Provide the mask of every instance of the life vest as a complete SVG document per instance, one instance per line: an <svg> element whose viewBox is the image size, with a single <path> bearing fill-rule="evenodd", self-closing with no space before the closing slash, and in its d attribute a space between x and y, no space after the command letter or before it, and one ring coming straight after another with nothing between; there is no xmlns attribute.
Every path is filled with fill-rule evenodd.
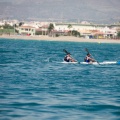
<svg viewBox="0 0 120 120"><path fill-rule="evenodd" d="M70 62L69 58L68 60L66 55L64 58L64 61L69 62Z"/></svg>
<svg viewBox="0 0 120 120"><path fill-rule="evenodd" d="M91 60L87 59L87 55L84 59L84 62L91 62L89 61Z"/></svg>

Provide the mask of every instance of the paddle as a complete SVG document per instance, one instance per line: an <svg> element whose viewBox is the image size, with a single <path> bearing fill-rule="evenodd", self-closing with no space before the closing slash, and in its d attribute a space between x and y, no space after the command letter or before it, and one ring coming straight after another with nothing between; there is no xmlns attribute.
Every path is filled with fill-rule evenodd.
<svg viewBox="0 0 120 120"><path fill-rule="evenodd" d="M63 50L66 54L70 54L71 53L66 50L64 48ZM77 61L71 56L74 62L78 62Z"/></svg>
<svg viewBox="0 0 120 120"><path fill-rule="evenodd" d="M66 54L70 54L67 50L63 49L63 50Z"/></svg>
<svg viewBox="0 0 120 120"><path fill-rule="evenodd" d="M89 54L90 54L89 50L86 48L85 47L85 51ZM97 60L96 61L92 55L91 55L94 60L99 64L100 64Z"/></svg>

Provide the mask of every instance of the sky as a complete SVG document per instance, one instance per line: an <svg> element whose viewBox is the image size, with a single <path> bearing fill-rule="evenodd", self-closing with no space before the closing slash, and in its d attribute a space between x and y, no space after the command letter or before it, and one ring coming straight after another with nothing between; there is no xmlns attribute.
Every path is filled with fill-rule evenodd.
<svg viewBox="0 0 120 120"><path fill-rule="evenodd" d="M56 21L56 20L64 22L67 21L71 21L78 22L85 21L99 23L112 23L119 22L120 20L120 0L99 0L101 1L95 0L0 0L0 19L9 19L28 20L45 20L43 21L49 20Z"/></svg>

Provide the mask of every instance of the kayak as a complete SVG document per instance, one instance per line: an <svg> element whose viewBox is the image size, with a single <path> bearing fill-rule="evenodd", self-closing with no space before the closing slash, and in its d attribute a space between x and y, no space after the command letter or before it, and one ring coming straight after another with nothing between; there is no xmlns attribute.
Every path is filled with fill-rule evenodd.
<svg viewBox="0 0 120 120"><path fill-rule="evenodd" d="M86 64L99 65L112 64L116 64L120 65L120 61L109 61L97 62L89 62L91 63L83 62L68 62L64 61L61 63L74 64Z"/></svg>
<svg viewBox="0 0 120 120"><path fill-rule="evenodd" d="M75 64L80 62L68 62L64 61L62 63L70 64L69 63L71 64Z"/></svg>
<svg viewBox="0 0 120 120"><path fill-rule="evenodd" d="M101 64L99 65L110 64L120 64L120 61L104 61L102 62L93 62L89 63L85 62L80 62L80 64L89 64L97 65Z"/></svg>
<svg viewBox="0 0 120 120"><path fill-rule="evenodd" d="M89 62L91 63L85 62L80 62L80 64L95 64L93 65L97 64L96 65L101 63L93 62Z"/></svg>

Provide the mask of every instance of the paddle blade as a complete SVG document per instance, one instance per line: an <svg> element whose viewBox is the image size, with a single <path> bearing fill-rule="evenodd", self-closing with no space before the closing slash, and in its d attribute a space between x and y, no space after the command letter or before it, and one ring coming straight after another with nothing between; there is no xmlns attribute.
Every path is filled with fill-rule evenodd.
<svg viewBox="0 0 120 120"><path fill-rule="evenodd" d="M63 49L63 50L66 54L70 54L67 50Z"/></svg>
<svg viewBox="0 0 120 120"><path fill-rule="evenodd" d="M88 54L89 52L87 48L86 47L85 50Z"/></svg>

